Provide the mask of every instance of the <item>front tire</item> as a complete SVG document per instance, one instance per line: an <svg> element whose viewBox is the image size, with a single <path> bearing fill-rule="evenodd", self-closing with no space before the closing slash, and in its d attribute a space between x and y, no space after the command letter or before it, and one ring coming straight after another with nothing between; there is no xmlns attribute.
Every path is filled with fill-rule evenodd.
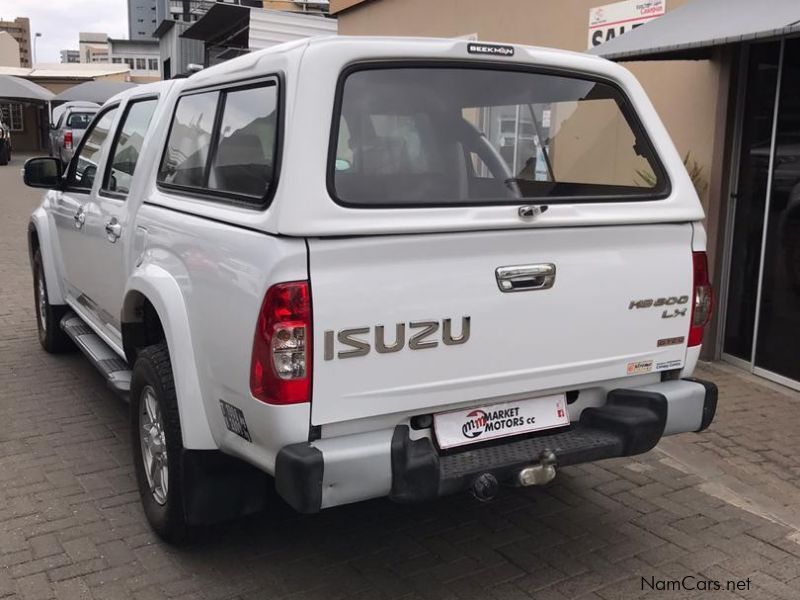
<svg viewBox="0 0 800 600"><path fill-rule="evenodd" d="M189 532L183 500L182 473L182 435L171 363L166 343L162 342L146 348L139 353L133 368L130 395L130 419L132 434L133 457L143 509L151 528L165 541L175 544L185 540Z"/></svg>
<svg viewBox="0 0 800 600"><path fill-rule="evenodd" d="M49 353L63 353L71 350L75 347L71 340L60 327L60 321L67 311L67 307L63 305L53 305L49 303L42 259L40 249L37 248L34 253L33 264L34 290L38 335L41 346Z"/></svg>

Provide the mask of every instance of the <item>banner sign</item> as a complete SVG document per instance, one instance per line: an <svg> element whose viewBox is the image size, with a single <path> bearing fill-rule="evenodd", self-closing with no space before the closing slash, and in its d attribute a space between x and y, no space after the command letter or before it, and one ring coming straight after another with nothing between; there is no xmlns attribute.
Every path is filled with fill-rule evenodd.
<svg viewBox="0 0 800 600"><path fill-rule="evenodd" d="M624 0L622 1L589 9L588 48L592 48L623 34L653 19L663 15L666 11L666 0Z"/></svg>

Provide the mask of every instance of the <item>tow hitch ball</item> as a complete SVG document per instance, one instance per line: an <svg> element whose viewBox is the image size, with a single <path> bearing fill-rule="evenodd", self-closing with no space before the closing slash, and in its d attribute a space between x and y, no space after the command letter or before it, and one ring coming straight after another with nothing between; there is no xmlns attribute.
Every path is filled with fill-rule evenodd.
<svg viewBox="0 0 800 600"><path fill-rule="evenodd" d="M520 486L545 485L554 479L556 475L556 457L554 452L546 451L541 454L539 463L524 468L517 474L517 482Z"/></svg>
<svg viewBox="0 0 800 600"><path fill-rule="evenodd" d="M544 485L555 479L557 458L553 452L545 451L541 455L538 463L525 467L518 472L514 484L521 486ZM473 497L482 502L492 500L498 492L499 484L495 476L488 472L480 475L475 479L470 490Z"/></svg>

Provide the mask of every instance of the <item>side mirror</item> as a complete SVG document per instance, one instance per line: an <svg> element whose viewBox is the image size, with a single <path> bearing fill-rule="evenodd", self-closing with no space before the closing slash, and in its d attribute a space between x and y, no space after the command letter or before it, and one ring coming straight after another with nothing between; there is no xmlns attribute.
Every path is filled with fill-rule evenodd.
<svg viewBox="0 0 800 600"><path fill-rule="evenodd" d="M93 186L95 178L97 171L97 165L91 164L86 166L80 174L79 180L81 184L81 187L90 188Z"/></svg>
<svg viewBox="0 0 800 600"><path fill-rule="evenodd" d="M57 189L61 186L62 166L60 159L53 157L36 157L26 161L23 168L23 181L28 186L36 188Z"/></svg>

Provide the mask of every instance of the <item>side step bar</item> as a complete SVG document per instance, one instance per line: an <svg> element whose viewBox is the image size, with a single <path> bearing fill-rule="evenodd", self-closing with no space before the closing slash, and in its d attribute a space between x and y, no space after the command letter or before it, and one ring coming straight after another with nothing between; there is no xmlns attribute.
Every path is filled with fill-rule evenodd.
<svg viewBox="0 0 800 600"><path fill-rule="evenodd" d="M60 327L66 333L89 360L101 373L106 378L108 387L127 399L130 388L131 376L131 371L126 361L121 358L80 318L74 312L70 311L61 320Z"/></svg>

